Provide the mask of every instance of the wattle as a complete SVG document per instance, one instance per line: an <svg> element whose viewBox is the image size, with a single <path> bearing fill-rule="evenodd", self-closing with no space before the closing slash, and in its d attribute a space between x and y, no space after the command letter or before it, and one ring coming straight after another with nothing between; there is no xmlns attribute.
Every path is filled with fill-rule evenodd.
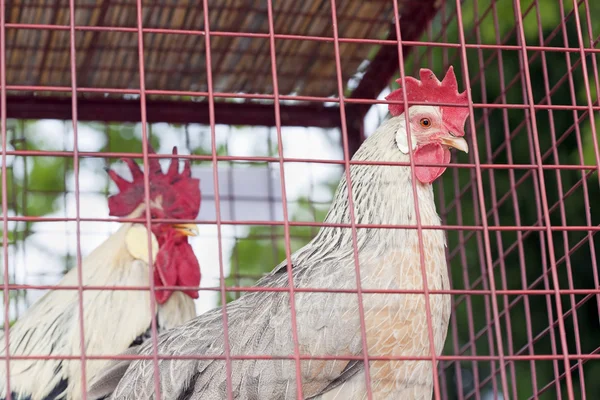
<svg viewBox="0 0 600 400"><path fill-rule="evenodd" d="M417 148L413 155L415 163L432 164L447 164L450 160L450 152L448 148L439 144L427 144ZM415 175L420 182L429 184L435 181L447 168L443 166L415 166Z"/></svg>
<svg viewBox="0 0 600 400"><path fill-rule="evenodd" d="M186 237L177 235L169 235L160 246L157 256L155 266L154 275L155 287L169 286L199 287L201 275L199 264ZM167 301L173 292L173 290L160 290L156 292L156 299L161 304ZM192 298L198 298L198 290L181 290L186 294Z"/></svg>

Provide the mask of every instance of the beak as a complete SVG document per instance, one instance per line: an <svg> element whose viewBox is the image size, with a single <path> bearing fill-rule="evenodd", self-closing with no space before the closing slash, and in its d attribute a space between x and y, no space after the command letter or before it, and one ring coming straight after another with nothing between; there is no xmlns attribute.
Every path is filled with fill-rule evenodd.
<svg viewBox="0 0 600 400"><path fill-rule="evenodd" d="M448 137L444 137L441 139L441 143L447 146L456 148L458 150L468 153L469 147L468 149L468 145L466 141L463 137L455 137L452 136Z"/></svg>
<svg viewBox="0 0 600 400"><path fill-rule="evenodd" d="M173 228L185 236L196 236L200 233L196 224L172 224Z"/></svg>

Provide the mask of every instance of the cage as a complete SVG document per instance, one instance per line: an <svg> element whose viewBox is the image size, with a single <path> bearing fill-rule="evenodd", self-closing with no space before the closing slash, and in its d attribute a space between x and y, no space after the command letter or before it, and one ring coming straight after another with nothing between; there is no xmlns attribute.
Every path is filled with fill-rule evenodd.
<svg viewBox="0 0 600 400"><path fill-rule="evenodd" d="M597 63L600 5L591 0L371 0L367 1L203 0L1 0L0 5L0 91L2 131L3 363L6 399L20 383L10 369L18 360L68 360L76 364L81 386L66 398L86 398L90 361L118 359L120 353L87 355L82 334L70 354L11 354L5 347L11 339L11 327L54 290L78 293L76 312L85 315L84 292L120 289L79 279L72 285L57 286L67 271L75 269L80 277L83 260L124 223L150 224L150 213L135 219L109 217L107 197L118 190L103 168L128 173L121 158L132 159L147 168L158 158L164 169L171 160L190 159L194 178L199 178L202 198L198 216L199 236L189 240L203 272L195 312L200 315L258 290L254 283L318 234L339 181L356 162L350 158L388 117L388 94L399 87L395 79L418 75L420 68L430 68L439 76L453 64L461 90L468 90L470 116L465 127L470 154L455 154L444 175L434 183L435 201L447 243L445 251L451 288L427 291L431 295L450 294L452 312L442 353L423 358L432 364L433 399L592 399L600 393L598 353L600 349L598 253L600 155L597 129L599 76ZM377 356L360 353L357 359L366 362L411 359L389 353ZM296 350L288 359L297 364L312 357ZM226 356L226 371L236 369L235 356ZM366 398L393 398L375 394L367 382ZM411 334L430 338L431 332L425 328ZM419 223L413 227L421 236L427 227ZM226 398L235 398L229 379ZM158 154L151 154L145 145L152 144ZM154 284L137 290L157 291ZM354 221L346 229L361 230ZM45 399L60 394L48 390ZM146 305L155 313L155 300ZM149 331L158 331L154 318ZM169 154L175 144L180 155Z"/></svg>

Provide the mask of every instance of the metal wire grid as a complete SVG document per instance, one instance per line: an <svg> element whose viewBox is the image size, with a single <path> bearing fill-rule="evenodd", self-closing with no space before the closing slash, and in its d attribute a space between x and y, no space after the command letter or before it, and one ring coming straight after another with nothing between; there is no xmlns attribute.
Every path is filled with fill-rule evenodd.
<svg viewBox="0 0 600 400"><path fill-rule="evenodd" d="M6 86L6 28L24 27L5 23L5 4L1 1L0 76L2 103L2 185L4 276L8 276L8 221L40 221L53 219L27 216L9 217L7 191L7 156L49 156L73 158L76 177L80 157L142 157L146 169L150 157L168 158L173 156L129 153L79 151L77 145L77 124L73 123L74 151L7 150L6 91L66 92L71 93L73 120L77 121L77 94L89 92L140 95L143 145L148 141L145 100L148 95L184 95L208 98L212 149L210 156L185 156L199 161L258 161L275 163L279 166L283 202L286 203L285 164L292 162L341 164L336 161L284 158L282 146L280 104L288 100L335 103L339 105L344 161L340 163L349 171L349 153L345 109L348 104L384 104L382 100L279 95L276 42L283 39L333 42L339 94L344 93L339 46L343 42L397 46L401 77L406 75L402 46L413 46L424 49L410 60L414 69L434 62L436 48L442 48L443 64L462 65L464 86L471 88L470 97L482 99L471 104L470 134L472 149L470 162L449 165L453 186L438 185L439 211L443 218L442 228L456 241L449 246L448 259L462 271L453 275L452 290L428 292L453 294L453 313L446 354L432 359L439 362L435 383L435 398L448 398L453 384L458 398L485 398L489 385L493 395L517 398L517 364L528 363L531 380L530 396L536 399L550 392L559 398L587 397L584 363L598 359L599 342L590 350L584 350L579 336L577 310L600 302L594 235L599 229L590 193L597 193L596 181L600 166L598 143L592 140L592 164L584 165L582 129L588 126L596 139L594 112L599 110L597 95L600 83L595 53L598 40L592 33L592 5L587 0L573 1L574 11L567 12L564 0L559 2L561 18L555 30L544 38L541 26L541 7L537 0L525 8L518 2L493 2L488 8L477 10L477 3L442 4L440 25L429 28L428 41L403 42L396 20L397 41L339 38L335 28L332 37L305 37L277 34L273 28L273 4L267 0L269 27L268 34L247 34L210 31L207 0L203 1L205 30L175 33L204 36L207 65L211 65L211 38L217 35L269 39L274 94L217 93L213 89L211 68L207 68L207 92L145 90L145 62L139 62L140 89L81 88L76 85L76 51L74 41L75 31L114 29L137 33L139 60L144 60L144 34L151 31L142 26L142 1L136 3L138 15L137 28L85 27L73 25L75 4L70 0L71 22L69 26L25 26L29 29L69 31L72 87ZM277 135L278 157L218 156L215 144L215 101L218 97L273 100ZM573 282L573 254L584 247L589 249L594 288L577 288ZM531 236L538 236L543 270L533 278L528 275L524 246ZM584 193L585 225L569 225L565 206L573 193ZM568 72L552 85L547 57L552 53L564 53ZM532 306L537 295L544 298L548 319L546 327L533 327ZM529 163L515 163L511 143L520 135L527 135ZM284 206L284 221L269 224L283 227L289 265L290 229L295 226L321 227L322 223L291 222ZM486 92L484 71L495 65L500 73L500 90L496 98ZM516 16L514 26L503 36L498 21L499 7L514 6ZM530 68L537 63L542 64L545 98L534 98ZM510 80L505 79L503 56L513 50L521 56L521 66ZM579 160L570 163L559 160L558 148L574 136ZM42 285L12 285L4 278L5 321L9 320L9 290L56 288ZM508 257L517 253L521 285L518 289L507 279ZM221 220L218 171L215 167L213 178L216 197L216 221L200 221L220 226L240 222ZM533 15L536 19L539 42L535 45L525 44L525 21ZM504 136L500 142L491 137L490 115L502 113ZM226 288L222 260L220 286L201 290L219 290L222 303L226 302L225 291L253 291L251 287ZM469 339L461 343L457 313L458 309L466 309ZM577 105L575 82L578 67L581 71L586 101L585 105ZM554 117L562 113L570 113L573 124L561 133L555 128ZM523 215L521 190L526 190L535 204L535 216ZM544 363L552 364L554 379L540 383L536 370ZM471 6L475 22L473 32L465 32L462 9ZM481 26L492 22L496 44L482 43ZM85 359L115 359L118 355L86 356L81 345L82 377L85 389ZM232 360L243 358L266 358L260 355L231 355L227 348L224 359L229 372ZM474 204L475 221L464 221L462 214L464 204ZM567 104L557 104L555 95L567 86L571 96ZM512 209L514 225L500 225L500 218L507 207ZM78 210L76 217L59 219L74 221L78 227L81 221L114 221L107 218L81 218ZM495 176L508 173L510 188L497 188ZM551 354L536 352L536 343L549 338ZM361 357L368 372L368 360L407 359L403 357L370 357L365 351ZM520 348L513 341L514 332L525 329L526 341ZM566 33L569 26L575 26L578 42L571 46ZM292 358L296 363L297 379L300 383L299 361L308 358L296 350ZM515 309L523 307L525 328L514 318ZM520 104L507 102L516 90L523 97ZM572 172L580 176L577 180L565 183L562 175ZM557 195L553 195L546 184L555 175ZM386 228L431 229L419 223L415 226L385 226ZM331 23L336 26L336 2L331 0ZM522 123L514 125L508 112L522 115ZM290 275L291 310L294 292L317 290L293 288ZM538 127L548 117L550 132L541 132ZM10 386L10 358L9 353L5 358L7 365L7 381ZM448 27L456 23L458 37L451 37ZM475 247L478 260L468 259L468 251ZM484 324L477 324L477 312L485 313ZM384 293L388 290L360 290L356 293ZM563 47L549 44L562 35ZM64 287L60 290L87 290L80 284L75 287ZM467 373L473 374L471 387L465 387ZM352 223L347 227L352 229L374 227ZM561 287L561 276L567 276L568 288ZM477 59L477 69L469 71L472 58ZM558 235L562 235L563 249L555 245ZM224 334L228 335L227 316L224 310ZM483 307L476 307L477 296L483 297ZM77 268L81 268L81 252L77 251ZM150 216L148 212L142 222L149 224ZM5 340L8 344L8 325L5 325ZM469 171L467 182L460 171ZM481 365L490 365L483 375ZM121 290L126 288L111 287L102 289ZM292 333L297 329L292 319ZM122 218L119 221L141 221ZM325 356L309 358L332 359Z"/></svg>
<svg viewBox="0 0 600 400"><path fill-rule="evenodd" d="M17 319L40 297L43 290L27 291L27 285L52 287L73 264L74 255L71 245L78 240L72 229L74 221L66 221L73 216L71 205L75 195L69 157L9 156L7 162L10 216L48 216L53 220L34 224L34 220L11 222L9 243L11 266L9 283L26 283L24 290L11 290L11 320ZM281 221L281 206L279 182L271 176L277 164L264 162L235 162L230 160L218 162L221 177L227 188L223 187L220 196L226 220L247 221L252 214L255 220ZM9 151L33 149L68 151L72 149L71 121L43 121L29 122L9 119L7 137ZM103 168L120 168L108 159L90 157L81 159L80 170L86 174L81 178L85 183L77 195L86 206L81 211L82 218L105 214L106 198L113 190L106 190L113 185L106 174L102 173ZM209 127L197 125L167 128L149 124L149 137L164 148L164 141L177 142L180 155L204 151L211 145ZM274 150L274 127L238 128L220 125L217 130L219 154L237 155L246 153L237 143L240 135L257 137L254 145L261 144L250 153L267 155ZM119 124L97 123L90 126L79 124L87 130L83 135L93 138L95 143L84 145L88 150L109 151L123 150L121 132L125 131L125 138L135 137L141 130L141 124ZM284 246L278 226L271 225L257 233L244 233L249 227L236 225L226 233L230 242L253 243L268 241L274 252L267 264L276 264L279 259L277 248ZM89 222L82 225L79 236L83 242L82 253L86 255L110 235L116 224L105 222ZM288 206L296 206L305 198L309 212L299 215L301 220L318 221L317 214L328 206L330 199L315 195L317 188L311 183L301 199L289 199ZM228 278L239 287L242 280L249 286L261 276L238 271L244 262L235 255ZM197 217L201 221L214 221L214 198L210 186L203 189L201 214ZM207 169L213 170L210 161L195 162L193 174L201 173L201 181ZM305 137L304 141L314 145L315 130L308 128L293 128ZM317 227L311 227L312 236L305 231L293 233L293 240L304 243L317 232ZM322 139L337 140L340 130L331 130L317 135ZM306 176L312 177L316 163L298 165ZM255 191L248 193L248 185L239 185L248 177L259 180L259 185L253 184ZM213 272L205 268L203 272L203 284L214 280ZM57 174L48 181L40 166ZM66 244L59 249L53 247L55 238L59 238ZM262 207L261 212L238 210L244 205L249 208ZM199 236L210 240L210 232L204 232ZM340 168L333 164L328 170ZM236 298L239 293L234 291L231 296ZM287 135L298 135L298 132L285 133ZM310 178L306 181L314 182L316 178ZM253 174L239 172L249 171Z"/></svg>

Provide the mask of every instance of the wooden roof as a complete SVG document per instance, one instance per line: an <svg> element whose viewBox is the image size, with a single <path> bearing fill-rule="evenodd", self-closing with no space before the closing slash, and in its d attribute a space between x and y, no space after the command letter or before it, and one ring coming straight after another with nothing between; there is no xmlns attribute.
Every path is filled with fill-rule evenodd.
<svg viewBox="0 0 600 400"><path fill-rule="evenodd" d="M6 4L7 85L71 87L70 64L69 0L9 0ZM101 88L139 89L139 78L136 0L77 0L75 9L77 82L78 87ZM239 32L255 34L269 34L267 0L208 0L210 31L217 33L211 37L212 72L215 92L273 94L269 41L268 37L242 37L218 36L218 32ZM205 37L201 34L155 32L144 32L144 63L147 89L183 91L207 91ZM313 96L334 96L338 95L334 47L333 42L284 39L278 38L276 42L277 68L280 93ZM341 38L386 39L393 21L393 6L390 0L337 0L338 33ZM276 34L333 37L330 0L273 0L274 30ZM201 32L205 30L202 2L198 0L143 0L143 28L148 29L169 29ZM375 54L378 46L352 43L340 43L341 61L344 83L360 72L363 62ZM88 30L84 27L129 27L127 32ZM52 30L38 25L58 26L60 30ZM400 9L411 0L400 0Z"/></svg>

